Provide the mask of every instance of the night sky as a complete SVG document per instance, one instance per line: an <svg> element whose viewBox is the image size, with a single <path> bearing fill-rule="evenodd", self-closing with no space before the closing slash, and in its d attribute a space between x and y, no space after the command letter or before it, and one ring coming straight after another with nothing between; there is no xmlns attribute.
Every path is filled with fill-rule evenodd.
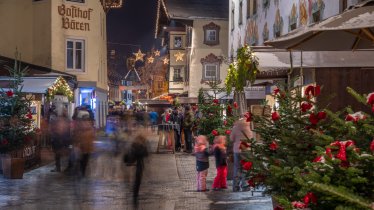
<svg viewBox="0 0 374 210"><path fill-rule="evenodd" d="M154 47L159 48L160 46L154 38L155 23L157 6L157 0L124 0L123 7L120 9L113 9L109 11L107 18L107 28L108 50L115 49L118 56L132 56L131 52L135 52L140 48L137 46L132 46L113 44L111 43L117 43L137 45L141 45L140 49L144 52L148 51Z"/></svg>

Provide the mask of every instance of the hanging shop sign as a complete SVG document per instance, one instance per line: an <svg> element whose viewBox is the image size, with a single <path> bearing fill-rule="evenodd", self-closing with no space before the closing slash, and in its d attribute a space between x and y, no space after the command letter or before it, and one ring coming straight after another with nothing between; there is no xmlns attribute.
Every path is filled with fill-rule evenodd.
<svg viewBox="0 0 374 210"><path fill-rule="evenodd" d="M61 4L61 6L58 6L58 12L62 17L62 28L67 29L77 30L86 31L90 31L90 24L85 21L90 20L91 20L92 14L93 9L90 8L86 9L82 9L76 6L66 6L65 4Z"/></svg>

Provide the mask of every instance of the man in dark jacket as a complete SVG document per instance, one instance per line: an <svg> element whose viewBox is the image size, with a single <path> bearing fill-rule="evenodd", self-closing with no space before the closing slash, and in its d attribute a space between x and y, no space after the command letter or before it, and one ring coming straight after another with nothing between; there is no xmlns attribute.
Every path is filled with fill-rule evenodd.
<svg viewBox="0 0 374 210"><path fill-rule="evenodd" d="M174 109L170 118L171 123L174 125L174 133L175 147L175 151L180 151L181 147L181 134L182 116L178 113L178 109Z"/></svg>
<svg viewBox="0 0 374 210"><path fill-rule="evenodd" d="M124 162L130 165L136 162L136 166L135 181L133 188L133 201L136 208L138 204L138 199L139 191L143 173L144 165L144 158L148 156L148 152L146 144L146 138L142 135L137 135L134 140L130 147L129 151L127 153L124 157Z"/></svg>
<svg viewBox="0 0 374 210"><path fill-rule="evenodd" d="M183 119L183 129L185 137L186 151L187 153L191 153L192 151L192 130L194 123L194 116L189 105L188 104L185 108L185 111Z"/></svg>

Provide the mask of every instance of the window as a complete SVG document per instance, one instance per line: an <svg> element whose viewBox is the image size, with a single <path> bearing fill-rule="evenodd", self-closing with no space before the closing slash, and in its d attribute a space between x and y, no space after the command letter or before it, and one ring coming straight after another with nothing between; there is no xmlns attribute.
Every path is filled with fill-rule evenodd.
<svg viewBox="0 0 374 210"><path fill-rule="evenodd" d="M217 56L212 53L201 59L202 67L202 78L201 82L216 80L214 81L220 81L220 66L222 62L222 58Z"/></svg>
<svg viewBox="0 0 374 210"><path fill-rule="evenodd" d="M257 0L253 0L253 11L252 15L256 15L257 13Z"/></svg>
<svg viewBox="0 0 374 210"><path fill-rule="evenodd" d="M242 19L243 13L243 2L241 1L239 5L239 17L238 24L241 25L243 21L243 17Z"/></svg>
<svg viewBox="0 0 374 210"><path fill-rule="evenodd" d="M217 65L215 64L205 64L205 67L204 78L208 80L216 80L217 78Z"/></svg>
<svg viewBox="0 0 374 210"><path fill-rule="evenodd" d="M204 44L212 46L214 45L218 45L219 43L219 34L220 26L215 24L212 22L207 25L203 26L204 34Z"/></svg>
<svg viewBox="0 0 374 210"><path fill-rule="evenodd" d="M235 26L235 19L234 21L235 15L235 13L234 6L231 11L231 30L234 30Z"/></svg>
<svg viewBox="0 0 374 210"><path fill-rule="evenodd" d="M206 40L208 41L215 42L216 40L216 30L207 30L206 33Z"/></svg>
<svg viewBox="0 0 374 210"><path fill-rule="evenodd" d="M174 68L173 82L174 81L182 81L183 80L181 74L181 68Z"/></svg>
<svg viewBox="0 0 374 210"><path fill-rule="evenodd" d="M182 48L182 37L180 36L175 36L174 39L174 48Z"/></svg>
<svg viewBox="0 0 374 210"><path fill-rule="evenodd" d="M246 4L247 2L247 17L248 19L251 15L251 1L249 0L247 0Z"/></svg>
<svg viewBox="0 0 374 210"><path fill-rule="evenodd" d="M85 51L84 53L85 44L84 40L68 39L66 43L66 66L68 70L84 71L84 59Z"/></svg>
<svg viewBox="0 0 374 210"><path fill-rule="evenodd" d="M76 2L81 3L85 3L85 0L67 0L65 1Z"/></svg>

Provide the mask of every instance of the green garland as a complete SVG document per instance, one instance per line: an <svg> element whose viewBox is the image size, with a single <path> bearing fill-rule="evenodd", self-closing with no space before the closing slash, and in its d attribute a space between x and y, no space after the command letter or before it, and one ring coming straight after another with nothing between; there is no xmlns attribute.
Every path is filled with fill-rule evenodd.
<svg viewBox="0 0 374 210"><path fill-rule="evenodd" d="M73 101L73 96L74 98L73 92L68 84L64 78L60 77L58 77L54 84L50 87L47 89L46 94L47 100L50 101L54 98L55 95L63 95L68 97L69 102Z"/></svg>

